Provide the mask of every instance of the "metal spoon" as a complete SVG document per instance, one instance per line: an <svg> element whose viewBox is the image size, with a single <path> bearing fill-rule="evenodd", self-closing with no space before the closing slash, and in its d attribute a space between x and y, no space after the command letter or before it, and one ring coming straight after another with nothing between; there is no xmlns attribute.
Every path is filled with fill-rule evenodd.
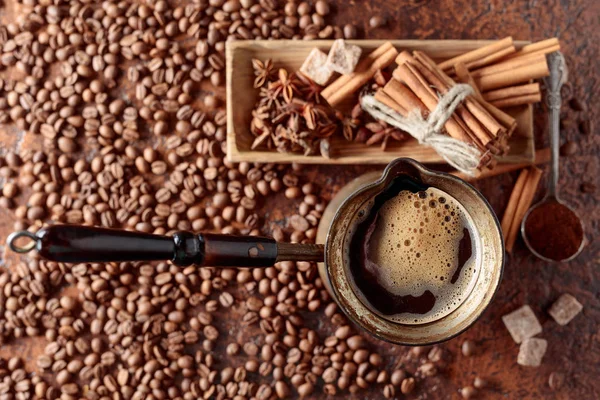
<svg viewBox="0 0 600 400"><path fill-rule="evenodd" d="M581 219L572 208L559 199L558 194L559 158L559 125L561 101L561 86L566 82L568 73L563 55L559 52L555 52L547 56L550 74L545 80L546 90L546 102L549 109L549 124L551 148L551 172L548 185L548 192L542 200L527 211L521 225L521 230L525 243L531 252L540 259L547 261L569 261L575 258L580 253L584 246L583 234L580 245L577 250L572 254L560 260L551 259L540 254L536 251L526 233L526 223L533 210L540 209L552 206L555 213L558 207L562 207L564 213L572 213L571 217L579 222L582 232L583 228ZM559 231L556 226L546 232L549 234L564 235L565 233L563 227Z"/></svg>

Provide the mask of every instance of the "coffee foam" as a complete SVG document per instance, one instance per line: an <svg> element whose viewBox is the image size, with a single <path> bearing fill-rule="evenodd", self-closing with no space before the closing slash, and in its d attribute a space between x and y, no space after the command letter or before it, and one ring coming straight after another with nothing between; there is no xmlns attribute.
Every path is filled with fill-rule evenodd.
<svg viewBox="0 0 600 400"><path fill-rule="evenodd" d="M441 318L455 310L470 292L476 280L477 270L477 234L470 216L458 201L446 193L435 188L429 188L425 191L417 193L403 191L383 204L379 210L375 228L369 242L369 260L376 264L376 271L371 271L377 278L378 284L394 295L407 296L420 296L427 290L431 291L436 299L433 309L424 315L407 313L385 316L396 322L410 324L430 322ZM463 267L455 283L450 282L458 266L459 244L465 233L465 228L470 232L473 254Z"/></svg>

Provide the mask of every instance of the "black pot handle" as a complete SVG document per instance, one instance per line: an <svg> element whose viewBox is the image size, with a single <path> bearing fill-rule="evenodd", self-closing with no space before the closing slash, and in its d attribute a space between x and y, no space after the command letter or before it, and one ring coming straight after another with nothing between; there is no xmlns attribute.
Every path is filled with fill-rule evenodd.
<svg viewBox="0 0 600 400"><path fill-rule="evenodd" d="M27 231L15 232L8 237L8 245L14 252L23 253L36 249L40 257L52 261L70 263L141 261L171 260L176 266L187 266L193 264L201 266L210 266L261 267L270 266L279 261L323 261L323 245L278 243L272 238L248 236L238 236L206 233L196 234L184 231L175 233L170 237L130 231L73 225L55 225L40 229L36 234ZM24 246L18 246L17 241L27 237L31 242Z"/></svg>

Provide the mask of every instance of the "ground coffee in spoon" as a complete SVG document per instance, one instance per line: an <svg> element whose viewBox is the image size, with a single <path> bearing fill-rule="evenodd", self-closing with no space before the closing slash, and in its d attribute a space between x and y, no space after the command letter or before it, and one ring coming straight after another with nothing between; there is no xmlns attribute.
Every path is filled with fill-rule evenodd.
<svg viewBox="0 0 600 400"><path fill-rule="evenodd" d="M575 254L579 249L583 240L583 231L580 220L576 214L567 207L555 201L550 201L537 207L531 211L525 223L525 233L530 246L540 255L547 258L558 261L564 260Z"/></svg>

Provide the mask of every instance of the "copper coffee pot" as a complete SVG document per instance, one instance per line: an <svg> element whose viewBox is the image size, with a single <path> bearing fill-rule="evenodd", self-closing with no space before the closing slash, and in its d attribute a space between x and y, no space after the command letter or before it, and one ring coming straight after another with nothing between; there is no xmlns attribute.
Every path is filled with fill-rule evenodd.
<svg viewBox="0 0 600 400"><path fill-rule="evenodd" d="M280 261L319 261L319 272L325 286L341 308L352 321L374 336L393 343L412 345L424 345L446 340L462 332L474 323L489 304L500 283L504 261L504 248L498 220L486 200L473 186L452 175L433 171L410 159L397 159L389 164L381 175L360 177L343 188L324 211L316 238L326 245L313 244L278 243L273 238L184 232L178 232L171 236L161 236L143 233L72 225L57 225L44 228L34 234L27 231L16 232L9 236L8 245L14 252L25 253L36 249L40 257L53 261L71 263L169 260L180 266L192 265L223 267L266 267ZM438 188L458 200L469 213L478 232L476 245L479 250L476 282L465 296L463 302L452 313L432 322L410 325L396 323L375 312L361 300L349 264L349 258L358 254L351 247L352 228L370 206L375 198L393 184L396 179L411 179L425 186ZM22 246L16 243L26 239L30 242Z"/></svg>

